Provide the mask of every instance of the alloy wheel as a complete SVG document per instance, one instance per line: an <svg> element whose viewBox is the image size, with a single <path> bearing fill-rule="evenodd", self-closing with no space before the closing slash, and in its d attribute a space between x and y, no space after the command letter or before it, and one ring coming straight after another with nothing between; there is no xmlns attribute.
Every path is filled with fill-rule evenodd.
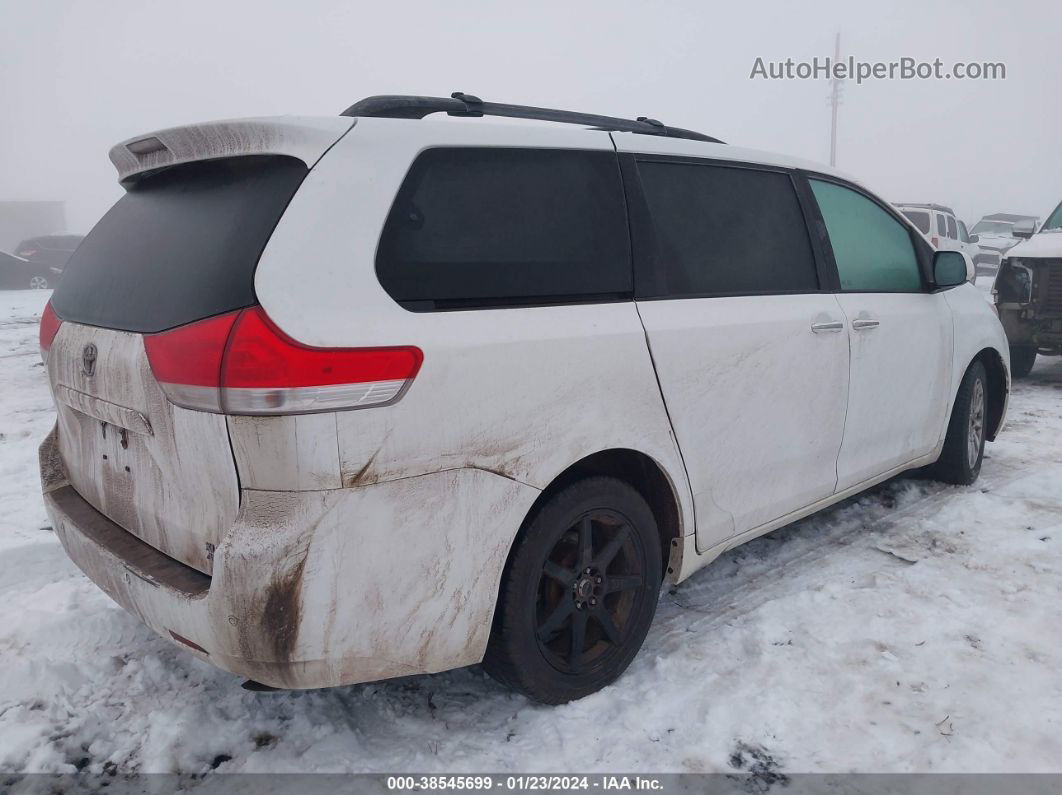
<svg viewBox="0 0 1062 795"><path fill-rule="evenodd" d="M644 554L639 537L625 517L611 510L596 510L585 514L563 532L544 563L538 585L535 626L537 641L546 658L554 668L566 673L581 674L598 667L623 646L632 628L635 607L645 588Z"/></svg>
<svg viewBox="0 0 1062 795"><path fill-rule="evenodd" d="M971 469L976 468L981 451L984 430L985 400L984 386L980 378L974 381L971 399L969 424L967 438L967 449L968 463Z"/></svg>

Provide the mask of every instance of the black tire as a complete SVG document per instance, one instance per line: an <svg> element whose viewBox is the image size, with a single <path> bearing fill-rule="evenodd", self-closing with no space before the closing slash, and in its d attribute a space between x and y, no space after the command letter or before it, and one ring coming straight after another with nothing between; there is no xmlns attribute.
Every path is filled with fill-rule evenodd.
<svg viewBox="0 0 1062 795"><path fill-rule="evenodd" d="M1033 346L1010 346L1011 372L1012 378L1023 378L1029 375L1035 363L1037 353L1037 349Z"/></svg>
<svg viewBox="0 0 1062 795"><path fill-rule="evenodd" d="M626 669L642 645L656 611L662 572L660 543L655 518L642 496L631 486L614 478L598 476L575 482L548 499L535 514L515 544L503 576L496 613L483 664L491 677L537 701L556 705L584 697L614 682ZM581 647L576 654L579 626L583 634Z"/></svg>
<svg viewBox="0 0 1062 795"><path fill-rule="evenodd" d="M958 390L941 455L929 472L937 480L956 485L969 485L976 481L979 475L983 458L987 425L989 393L985 368L980 361L976 361L967 369Z"/></svg>

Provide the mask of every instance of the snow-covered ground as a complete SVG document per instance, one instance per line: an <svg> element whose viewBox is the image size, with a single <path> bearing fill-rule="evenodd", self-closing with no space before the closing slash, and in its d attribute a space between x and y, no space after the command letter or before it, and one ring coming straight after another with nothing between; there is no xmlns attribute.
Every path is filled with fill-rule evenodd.
<svg viewBox="0 0 1062 795"><path fill-rule="evenodd" d="M733 551L688 581L662 592L658 616L642 652L617 684L577 703L555 708L538 706L503 690L478 669L314 692L255 693L155 636L113 603L69 563L48 524L39 496L35 448L52 423L52 410L37 349L35 323L47 293L0 293L0 771L379 771L732 771L735 766L796 771L1062 771L1062 359L1041 359L1031 378L1015 386L1006 431L988 450L981 481L968 489L905 478Z"/></svg>

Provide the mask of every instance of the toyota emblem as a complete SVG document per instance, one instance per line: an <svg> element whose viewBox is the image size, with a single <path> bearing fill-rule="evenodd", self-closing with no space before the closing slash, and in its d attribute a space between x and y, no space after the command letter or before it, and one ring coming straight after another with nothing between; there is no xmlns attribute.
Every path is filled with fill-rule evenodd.
<svg viewBox="0 0 1062 795"><path fill-rule="evenodd" d="M98 356L97 347L91 343L84 347L82 354L82 367L83 373L87 376L93 376Z"/></svg>

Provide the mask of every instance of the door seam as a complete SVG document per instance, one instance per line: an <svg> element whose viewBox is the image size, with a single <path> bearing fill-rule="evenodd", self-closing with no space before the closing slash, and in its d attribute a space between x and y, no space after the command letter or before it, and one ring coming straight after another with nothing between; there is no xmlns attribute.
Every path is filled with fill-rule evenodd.
<svg viewBox="0 0 1062 795"><path fill-rule="evenodd" d="M839 483L839 464L841 452L843 451L847 429L847 419L851 398L853 363L852 334L851 320L836 294L833 294L834 300L845 321L848 352L849 356L845 408L844 418L842 424L842 436L835 459L835 483L832 494L837 494Z"/></svg>
<svg viewBox="0 0 1062 795"><path fill-rule="evenodd" d="M690 501L693 524L694 545L698 554L703 552L697 541L697 518L695 498L692 488L692 484L681 445L661 383L648 332L642 319L637 301L632 301L642 329L648 354L661 401L684 474Z"/></svg>

